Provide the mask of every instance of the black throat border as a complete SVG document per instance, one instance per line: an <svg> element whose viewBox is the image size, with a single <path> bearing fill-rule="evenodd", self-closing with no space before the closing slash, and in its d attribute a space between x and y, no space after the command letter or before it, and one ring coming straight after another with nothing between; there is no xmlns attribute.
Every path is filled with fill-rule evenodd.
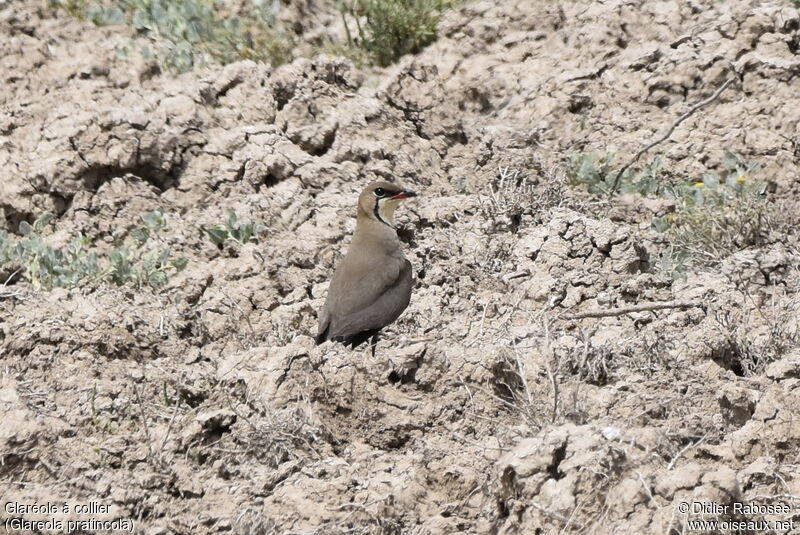
<svg viewBox="0 0 800 535"><path fill-rule="evenodd" d="M376 218L381 222L393 229L395 228L394 226L384 220L381 216L379 212L379 203L380 199L376 199L373 211Z"/></svg>

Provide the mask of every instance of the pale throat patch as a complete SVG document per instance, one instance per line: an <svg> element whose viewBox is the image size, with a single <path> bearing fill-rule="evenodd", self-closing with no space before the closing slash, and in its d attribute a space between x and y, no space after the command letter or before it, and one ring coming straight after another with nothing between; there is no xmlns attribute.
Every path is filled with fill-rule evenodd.
<svg viewBox="0 0 800 535"><path fill-rule="evenodd" d="M394 226L394 213L397 207L400 203L402 199L378 199L378 212L382 220L392 226Z"/></svg>

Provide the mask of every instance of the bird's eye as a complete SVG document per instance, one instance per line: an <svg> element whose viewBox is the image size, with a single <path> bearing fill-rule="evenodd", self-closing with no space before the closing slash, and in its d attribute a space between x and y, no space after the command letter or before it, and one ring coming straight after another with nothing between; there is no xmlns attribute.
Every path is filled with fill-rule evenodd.
<svg viewBox="0 0 800 535"><path fill-rule="evenodd" d="M386 194L386 190L383 188L379 187L374 190L374 195L375 193L376 197L384 197Z"/></svg>

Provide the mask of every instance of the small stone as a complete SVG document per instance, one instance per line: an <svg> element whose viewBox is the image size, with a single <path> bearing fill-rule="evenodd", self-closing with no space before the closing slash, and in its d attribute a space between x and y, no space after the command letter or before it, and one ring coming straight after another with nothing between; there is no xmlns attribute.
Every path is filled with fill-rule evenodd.
<svg viewBox="0 0 800 535"><path fill-rule="evenodd" d="M609 426L605 427L601 430L601 434L608 440L618 440L621 436L621 431L615 427Z"/></svg>
<svg viewBox="0 0 800 535"><path fill-rule="evenodd" d="M800 378L800 358L796 357L789 357L774 362L768 365L765 371L767 377L775 381L779 381L791 378Z"/></svg>
<svg viewBox="0 0 800 535"><path fill-rule="evenodd" d="M221 430L226 430L236 422L237 416L233 411L226 409L218 409L215 410L204 412L197 415L196 420L204 429Z"/></svg>

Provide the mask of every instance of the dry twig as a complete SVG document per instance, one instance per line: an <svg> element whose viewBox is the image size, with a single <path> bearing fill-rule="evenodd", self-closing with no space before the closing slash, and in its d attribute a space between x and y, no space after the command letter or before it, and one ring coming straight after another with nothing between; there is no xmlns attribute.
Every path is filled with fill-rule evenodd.
<svg viewBox="0 0 800 535"><path fill-rule="evenodd" d="M721 94L734 80L733 76L727 80L709 97L699 102L694 105L674 122L664 135L649 144L641 150L625 165L620 169L615 178L612 186L609 192L609 196L613 195L616 191L623 174L646 153L654 147L669 138L677 127L684 121L700 109L716 100Z"/></svg>
<svg viewBox="0 0 800 535"><path fill-rule="evenodd" d="M675 455L667 466L667 470L672 470L677 460L687 451L700 445L707 437L709 433L705 433L701 438L694 442L688 444L683 448Z"/></svg>
<svg viewBox="0 0 800 535"><path fill-rule="evenodd" d="M601 310L594 310L563 317L563 319L572 320L587 318L614 317L637 312L658 310L676 308L704 308L705 305L701 303L685 302L664 302L660 303L653 303Z"/></svg>

